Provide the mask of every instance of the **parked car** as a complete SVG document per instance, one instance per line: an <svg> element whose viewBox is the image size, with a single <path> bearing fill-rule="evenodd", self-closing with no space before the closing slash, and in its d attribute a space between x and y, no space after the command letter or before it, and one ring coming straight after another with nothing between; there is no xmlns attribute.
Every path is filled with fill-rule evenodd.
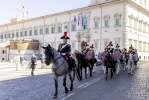
<svg viewBox="0 0 149 100"><path fill-rule="evenodd" d="M97 54L96 56L97 62L96 61L96 66L103 64L102 63L102 61L97 58Z"/></svg>
<svg viewBox="0 0 149 100"><path fill-rule="evenodd" d="M98 59L97 58L96 66L103 64L102 63L102 61Z"/></svg>

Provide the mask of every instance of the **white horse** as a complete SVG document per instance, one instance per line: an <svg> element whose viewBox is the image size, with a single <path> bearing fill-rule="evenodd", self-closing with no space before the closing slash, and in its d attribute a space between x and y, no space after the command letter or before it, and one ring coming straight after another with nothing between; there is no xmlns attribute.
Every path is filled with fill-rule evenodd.
<svg viewBox="0 0 149 100"><path fill-rule="evenodd" d="M45 53L44 51L46 57L45 60L46 58L45 63L46 65L50 65L51 62L52 64L52 69L51 67L53 74L53 76L55 84L55 93L53 97L53 99L56 99L57 98L58 90L58 78L59 76L63 76L63 85L65 89L65 93L68 93L69 91L66 85L66 81L67 75L68 73L70 80L71 84L70 87L70 91L74 90L73 89L73 83L75 76L75 72L77 71L76 68L78 66L78 62L74 57L74 62L76 66L74 66L76 67L72 69L72 71L68 69L69 67L69 66L66 60L53 48L49 45L47 47L43 47L41 48L45 49ZM73 71L73 76L71 75L72 73Z"/></svg>

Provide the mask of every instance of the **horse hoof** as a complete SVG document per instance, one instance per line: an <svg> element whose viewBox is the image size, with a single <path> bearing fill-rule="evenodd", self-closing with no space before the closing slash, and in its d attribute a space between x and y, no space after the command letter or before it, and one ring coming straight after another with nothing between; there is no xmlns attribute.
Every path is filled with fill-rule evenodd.
<svg viewBox="0 0 149 100"><path fill-rule="evenodd" d="M56 99L57 97L58 96L53 96L53 99Z"/></svg>
<svg viewBox="0 0 149 100"><path fill-rule="evenodd" d="M68 91L68 90L64 92L66 93L70 92Z"/></svg>
<svg viewBox="0 0 149 100"><path fill-rule="evenodd" d="M70 91L74 90L72 89L74 88L70 88Z"/></svg>
<svg viewBox="0 0 149 100"><path fill-rule="evenodd" d="M130 74L129 72L128 74Z"/></svg>

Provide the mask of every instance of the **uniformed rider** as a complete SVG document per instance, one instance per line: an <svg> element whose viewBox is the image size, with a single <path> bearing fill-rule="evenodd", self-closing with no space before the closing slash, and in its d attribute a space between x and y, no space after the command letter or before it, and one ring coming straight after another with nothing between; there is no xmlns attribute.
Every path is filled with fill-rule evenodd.
<svg viewBox="0 0 149 100"><path fill-rule="evenodd" d="M111 47L113 46L112 41L110 41L107 47L108 47L108 51L107 49L108 53L112 54L110 53L113 53L114 49Z"/></svg>
<svg viewBox="0 0 149 100"><path fill-rule="evenodd" d="M117 52L117 51L121 53L122 51L121 52L120 47L118 43L117 42L115 52Z"/></svg>
<svg viewBox="0 0 149 100"><path fill-rule="evenodd" d="M86 43L88 42L84 42L84 46L82 52L82 53L86 58L87 53L89 50L88 46L90 46Z"/></svg>
<svg viewBox="0 0 149 100"><path fill-rule="evenodd" d="M74 65L73 60L72 62L73 59L71 57L71 45L67 43L67 40L70 39L67 35L67 31L65 31L64 34L60 39L64 40L63 41L63 43L59 44L58 49L59 50L57 50L64 59L68 62L69 67L70 71Z"/></svg>

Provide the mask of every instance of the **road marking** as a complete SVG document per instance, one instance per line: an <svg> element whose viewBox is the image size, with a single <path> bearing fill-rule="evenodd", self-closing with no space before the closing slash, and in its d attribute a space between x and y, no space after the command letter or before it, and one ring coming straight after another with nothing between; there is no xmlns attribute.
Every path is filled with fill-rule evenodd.
<svg viewBox="0 0 149 100"><path fill-rule="evenodd" d="M95 80L91 82L82 88L85 88L94 83L102 79L104 76L103 76L99 78L98 78Z"/></svg>
<svg viewBox="0 0 149 100"><path fill-rule="evenodd" d="M106 75L102 75L102 76L94 79L90 81L79 86L76 88L81 88L85 86L85 85L92 84L92 82L97 81L95 80L99 80L105 76Z"/></svg>
<svg viewBox="0 0 149 100"><path fill-rule="evenodd" d="M65 97L60 100L64 100L75 94L76 92L72 93L71 93Z"/></svg>
<svg viewBox="0 0 149 100"><path fill-rule="evenodd" d="M77 89L81 88L85 88L94 83L104 78L105 75L103 75L90 81L81 85L77 87ZM64 100L71 96L75 94L77 92L72 92L74 93L71 93L65 97L60 100ZM65 94L63 94L59 97L61 97L65 96ZM77 90L76 89L76 91L77 91Z"/></svg>

